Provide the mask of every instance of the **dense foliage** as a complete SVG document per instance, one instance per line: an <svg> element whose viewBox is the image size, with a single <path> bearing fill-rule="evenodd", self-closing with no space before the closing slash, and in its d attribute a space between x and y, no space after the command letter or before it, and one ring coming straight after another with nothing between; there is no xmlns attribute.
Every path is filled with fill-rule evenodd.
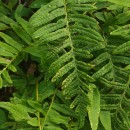
<svg viewBox="0 0 130 130"><path fill-rule="evenodd" d="M0 0L0 86L1 90L0 103L0 130L130 130L130 63L130 1L128 0L123 1L117 0L25 0Z"/></svg>

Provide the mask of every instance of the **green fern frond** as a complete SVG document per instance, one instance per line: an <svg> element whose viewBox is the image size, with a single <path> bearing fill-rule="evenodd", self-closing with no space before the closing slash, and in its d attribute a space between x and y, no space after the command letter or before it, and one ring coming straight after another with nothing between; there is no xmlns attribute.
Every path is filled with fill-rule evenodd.
<svg viewBox="0 0 130 130"><path fill-rule="evenodd" d="M19 104L15 105L12 104L8 102L1 102L0 105L0 107L5 109L9 111L10 111L13 116L13 119L14 117L16 121L20 121L24 119L29 119L29 116L25 107L20 105ZM24 109L22 108L24 107Z"/></svg>
<svg viewBox="0 0 130 130"><path fill-rule="evenodd" d="M16 90L21 90L13 93L14 98L10 98L10 102L0 102L0 107L9 111L9 118L12 124L4 124L0 125L0 129L4 128L8 125L10 129L25 130L87 130L130 130L130 78L130 35L129 24L130 20L129 1L125 0L129 3L116 0L49 0L48 2L39 0L33 2L29 8L33 8L37 2L44 4L40 7L38 4L38 10L30 18L29 22L24 19L26 18L21 16L23 5L19 4L17 8L14 12L12 11L17 2L11 0L12 2L8 1L7 7L3 6L3 1L0 1L0 65L0 87L9 86L16 86ZM36 62L36 75L30 75L26 74L31 68L28 63L32 62ZM22 64L27 64L27 67L21 69ZM1 11L1 5L2 5L5 12ZM17 71L17 74L11 73ZM34 84L36 80L36 87Z"/></svg>
<svg viewBox="0 0 130 130"><path fill-rule="evenodd" d="M71 108L73 106L77 112L80 118L79 124L80 128L84 125L86 108L87 106L87 101L81 102L80 104L81 99L83 99L84 91L84 90L88 90L85 88L87 82L94 82L95 80L91 75L86 72L85 72L81 69L86 68L87 65L86 62L82 61L79 60L79 57L83 59L87 59L92 58L92 54L89 51L90 47L93 42L93 45L97 45L97 48L95 47L96 50L104 40L99 32L97 32L98 28L98 22L93 18L80 13L80 11L84 11L82 9L77 7L82 3L82 6L86 7L89 5L85 3L87 2L91 2L86 0L76 1L70 1L62 0L59 2L58 0L54 0L48 4L44 6L40 9L31 17L30 21L31 25L37 30L34 33L34 38L39 39L38 44L41 45L48 43L47 44L55 46L57 48L54 48L57 53L58 57L51 63L47 73L47 79L51 79L52 82L58 82L63 85L62 86L63 92L66 96L69 99L73 97L74 98L74 102L72 103ZM81 107L82 105L82 110L84 114L81 113ZM87 48L89 48L88 50L84 49L82 49L86 47ZM58 42L58 45L54 44ZM82 82L82 85L79 83Z"/></svg>
<svg viewBox="0 0 130 130"><path fill-rule="evenodd" d="M4 79L8 82L11 83L12 83L12 81L9 75L8 71L10 70L14 72L16 71L16 69L13 65L12 63L16 58L18 55L20 51L21 53L22 47L22 45L17 42L7 35L1 32L0 33L0 37L4 40L0 42L0 51L1 49L3 53L0 54L1 58L0 56L0 63L3 67L0 71L0 73L1 77L4 77L2 78L1 79L1 88L2 86L2 79Z"/></svg>

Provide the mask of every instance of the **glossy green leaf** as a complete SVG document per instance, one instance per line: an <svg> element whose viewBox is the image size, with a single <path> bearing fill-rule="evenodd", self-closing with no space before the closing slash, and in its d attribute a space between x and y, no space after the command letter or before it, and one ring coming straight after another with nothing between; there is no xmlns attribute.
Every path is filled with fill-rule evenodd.
<svg viewBox="0 0 130 130"><path fill-rule="evenodd" d="M89 87L88 98L90 101L90 103L87 108L89 118L90 122L90 123L92 130L97 130L99 120L100 110L100 94L97 88L94 84L90 84Z"/></svg>
<svg viewBox="0 0 130 130"><path fill-rule="evenodd" d="M100 120L105 129L106 130L112 130L111 125L111 119L110 112L108 111L100 111Z"/></svg>

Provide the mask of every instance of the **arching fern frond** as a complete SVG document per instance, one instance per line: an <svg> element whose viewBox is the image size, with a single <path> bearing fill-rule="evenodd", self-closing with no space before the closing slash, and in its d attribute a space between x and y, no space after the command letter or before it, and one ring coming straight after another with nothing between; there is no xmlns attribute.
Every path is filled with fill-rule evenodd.
<svg viewBox="0 0 130 130"><path fill-rule="evenodd" d="M128 121L129 120L128 111L129 106L128 105L129 97L127 91L129 88L129 71L126 71L130 62L129 57L130 57L129 52L129 23L128 26L124 26L129 20L130 13L128 8L123 8L123 6L112 8L113 3L109 3L106 7L106 11L101 11L104 7L101 8L103 1L99 0L99 4L97 1L83 0L77 1L79 0L52 0L52 1L39 9L30 19L30 24L34 27L35 31L33 35L33 39L37 41L37 46L43 46L47 49L44 50L44 62L43 64L47 66L45 77L46 80L50 80L62 89L62 91L66 98L67 99L71 100L70 107L75 110L79 118L78 119L79 123L78 126L78 130L84 126L85 118L87 117L87 113L86 108L89 108L88 112L88 117L90 121L90 125L95 120L91 118L93 114L99 111L96 108L94 112L89 112L89 110L93 110L96 106L100 106L94 100L95 96L94 90L90 91L92 88L91 83L95 84L97 89L100 91L101 97L100 95L101 109L103 111L109 111L108 118L110 121L110 114L113 121L114 119L115 125L112 121L112 129L116 128L118 123L118 129L130 129ZM98 125L91 125L91 128L94 130L98 129ZM96 119L96 124L98 124L99 115L98 113ZM104 126L105 130L106 124L101 121ZM123 31L127 36L122 35ZM102 21L99 26L98 21ZM92 5L90 8L90 3ZM90 9L89 11L88 6Z"/></svg>
<svg viewBox="0 0 130 130"><path fill-rule="evenodd" d="M84 125L86 109L87 105L87 98L87 91L89 83L95 81L91 74L87 71L87 61L94 56L90 53L95 45L95 50L102 49L104 46L103 41L104 41L99 31L98 22L93 18L84 14L86 12L79 6L81 5L87 8L89 5L87 0L79 1L64 0L58 1L59 0L54 0L40 9L31 17L30 22L31 24L36 30L33 35L34 39L38 39L38 45L46 44L48 47L53 46L51 51L55 50L58 56L50 64L46 73L46 78L51 80L53 82L60 84L63 91L67 98L75 98L71 106L78 114L80 118L80 128ZM81 113L81 108L83 113L85 114ZM93 65L88 65L89 67ZM83 70L86 68L86 71ZM97 7L93 7L93 9Z"/></svg>

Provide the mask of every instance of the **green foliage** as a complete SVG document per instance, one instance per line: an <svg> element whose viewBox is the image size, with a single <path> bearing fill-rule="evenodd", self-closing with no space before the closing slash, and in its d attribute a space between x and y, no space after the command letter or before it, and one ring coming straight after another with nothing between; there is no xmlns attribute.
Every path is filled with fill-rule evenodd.
<svg viewBox="0 0 130 130"><path fill-rule="evenodd" d="M130 87L129 89L130 81L130 56L129 52L130 48L130 33L129 29L130 23L130 13L129 9L130 5L130 1L120 2L117 0L44 0L46 1L38 0L21 2L17 0L5 1L7 2L0 1L0 83L0 88L3 89L14 88L12 97L6 102L1 100L0 105L0 129L19 130L87 130L130 130Z"/></svg>

